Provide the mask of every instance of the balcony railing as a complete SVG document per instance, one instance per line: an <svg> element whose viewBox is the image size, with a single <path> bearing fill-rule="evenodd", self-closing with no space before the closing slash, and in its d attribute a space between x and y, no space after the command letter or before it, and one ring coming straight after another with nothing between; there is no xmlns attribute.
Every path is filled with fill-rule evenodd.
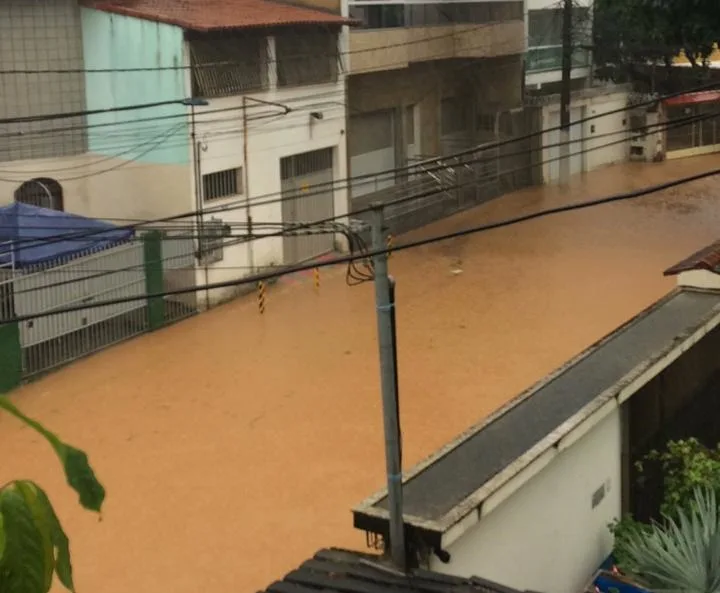
<svg viewBox="0 0 720 593"><path fill-rule="evenodd" d="M526 60L526 72L537 72L559 70L562 66L562 56L563 50L562 45L551 46L531 47L527 50ZM583 49L573 49L572 64L572 68L583 68L590 66L590 51Z"/></svg>
<svg viewBox="0 0 720 593"><path fill-rule="evenodd" d="M478 1L472 2L439 3L435 2L406 4L402 2L381 3L361 0L356 0L349 5L350 17L361 21L363 28L374 29L438 26L453 24L486 24L523 19L523 2L516 0L504 0L489 2Z"/></svg>

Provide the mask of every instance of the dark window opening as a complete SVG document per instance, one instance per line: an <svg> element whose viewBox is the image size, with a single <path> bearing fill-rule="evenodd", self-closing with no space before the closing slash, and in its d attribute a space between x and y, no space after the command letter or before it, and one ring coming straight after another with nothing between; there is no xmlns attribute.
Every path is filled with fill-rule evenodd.
<svg viewBox="0 0 720 593"><path fill-rule="evenodd" d="M56 180L49 178L36 178L23 183L14 193L14 198L16 202L22 203L44 208L61 211L64 211L64 199L62 186Z"/></svg>

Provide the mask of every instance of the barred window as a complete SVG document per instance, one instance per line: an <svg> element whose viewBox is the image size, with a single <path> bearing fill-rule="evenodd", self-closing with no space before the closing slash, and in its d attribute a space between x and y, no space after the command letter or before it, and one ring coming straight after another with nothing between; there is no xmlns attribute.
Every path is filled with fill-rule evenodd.
<svg viewBox="0 0 720 593"><path fill-rule="evenodd" d="M14 193L14 198L16 202L28 204L34 206L61 211L64 209L63 188L56 180L49 178L35 178L25 182L16 189Z"/></svg>
<svg viewBox="0 0 720 593"><path fill-rule="evenodd" d="M242 167L235 168L202 175L203 189L203 197L205 201L210 201L238 195L243 193L243 170Z"/></svg>
<svg viewBox="0 0 720 593"><path fill-rule="evenodd" d="M218 262L224 260L224 238L227 233L227 226L219 219L214 218L203 222L200 234L200 259L202 263L209 264Z"/></svg>
<svg viewBox="0 0 720 593"><path fill-rule="evenodd" d="M188 41L191 60L193 96L208 97L207 98L229 96L263 88L267 85L266 69L267 63L267 37L251 32L222 32L224 33L194 34Z"/></svg>
<svg viewBox="0 0 720 593"><path fill-rule="evenodd" d="M311 29L303 29L301 33L285 32L278 33L275 39L276 51L278 86L286 86L306 85L333 82L337 80L339 68L338 31L319 28Z"/></svg>

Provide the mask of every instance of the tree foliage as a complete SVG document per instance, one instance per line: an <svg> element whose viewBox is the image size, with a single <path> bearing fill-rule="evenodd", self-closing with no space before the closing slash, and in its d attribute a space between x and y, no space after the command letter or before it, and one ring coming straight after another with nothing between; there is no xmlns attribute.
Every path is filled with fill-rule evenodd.
<svg viewBox="0 0 720 593"><path fill-rule="evenodd" d="M594 60L600 75L618 82L632 81L646 77L653 64L660 64L665 70L666 78L673 79L671 66L674 58L684 51L691 64L694 76L698 79L707 73L707 59L713 51L713 47L720 39L720 12L717 0L596 0L594 14Z"/></svg>
<svg viewBox="0 0 720 593"><path fill-rule="evenodd" d="M71 559L68 539L46 494L36 483L28 480L16 480L0 487L0 592L5 593L47 593L50 589L54 575L69 591L74 591ZM0 396L0 407L44 437L52 447L61 461L68 484L78 493L80 505L89 510L100 512L105 496L105 490L96 478L85 453L65 443L39 423L23 414L6 397Z"/></svg>

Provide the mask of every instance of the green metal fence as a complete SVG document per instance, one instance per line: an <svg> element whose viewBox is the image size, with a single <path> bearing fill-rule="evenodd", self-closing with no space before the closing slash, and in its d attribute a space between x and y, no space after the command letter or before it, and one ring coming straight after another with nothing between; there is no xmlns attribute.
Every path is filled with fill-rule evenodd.
<svg viewBox="0 0 720 593"><path fill-rule="evenodd" d="M195 285L195 251L193 237L188 233L151 231L122 245L31 270L3 270L0 279L0 393L9 391L23 382L57 367L147 331L153 331L198 312L194 290L182 294L162 296L165 291L193 289ZM76 309L51 315L47 313L68 308ZM119 302L109 305L97 304L114 300Z"/></svg>

